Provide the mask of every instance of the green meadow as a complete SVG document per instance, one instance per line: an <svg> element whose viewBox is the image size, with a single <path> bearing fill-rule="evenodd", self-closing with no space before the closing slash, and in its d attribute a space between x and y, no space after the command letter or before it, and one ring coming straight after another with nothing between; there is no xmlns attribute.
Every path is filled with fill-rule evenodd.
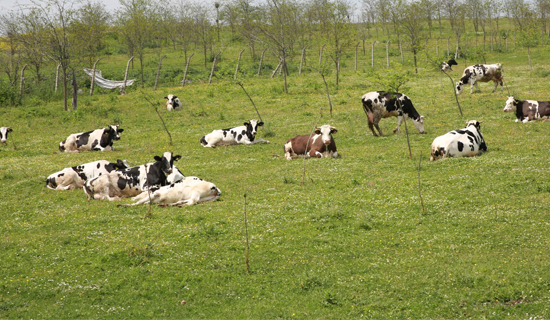
<svg viewBox="0 0 550 320"><path fill-rule="evenodd" d="M81 92L76 111L63 111L62 92L53 92L55 68L49 65L49 78L36 86L30 72L26 84L33 93L24 95L19 105L0 107L1 126L13 127L6 145L0 145L0 318L74 319L78 318L327 319L461 319L548 319L550 315L550 173L548 166L550 143L549 122L516 123L514 114L502 112L508 94L521 99L549 100L550 48L542 45L531 49L532 70L529 66L525 47L484 53L483 58L460 58L451 75L456 82L467 64L502 62L505 88L492 93L493 83L479 83L480 91L469 95L469 85L458 98L464 116L460 116L450 79L439 71L437 62L426 63L424 54L419 55L419 70L415 75L408 51L402 69L414 72L402 89L425 119L426 134L421 134L407 121L412 160L409 155L405 126L395 135L396 117L381 120L384 137L374 137L368 128L360 97L368 91L383 90L373 76L369 51L360 54L356 71L352 49L343 59L338 88L334 70L326 75L333 110L331 118L325 85L318 71L318 49L309 51L303 73L298 75L299 55L289 62L288 94L284 94L281 75L270 76L277 63L267 55L262 75L256 76L258 65L245 51L238 77L254 101L265 124L257 135L272 143L247 146L203 148L198 140L212 130L233 127L258 117L248 97L232 78L242 43L235 43L223 52L211 84L207 84L212 61L205 68L198 52L193 59L186 86L180 86L185 63L182 52L170 51L164 61L157 90L152 90L159 57L151 51L145 60L146 84L136 83L123 95L98 88L89 96L89 78L77 69ZM188 207L118 207L121 202L89 201L83 191L55 191L45 188L45 177L61 169L101 159L124 159L135 166L149 162L167 150L183 156L176 164L185 175L194 175L215 183L222 192L221 200ZM430 145L435 137L464 126L469 119L482 121L481 129L489 150L479 157L429 161ZM295 135L310 133L314 125L331 124L339 130L334 136L340 158L287 161L283 156L283 144ZM59 153L58 144L70 134L103 127L114 123L125 129L112 152ZM105 78L122 80L127 56L111 55L98 64ZM163 97L170 93L180 97L184 109L173 112L165 111ZM383 76L386 72L385 47L378 43L374 70ZM391 70L401 59L396 47L390 54ZM138 63L130 72L130 78L139 79ZM172 138L172 144L155 109L160 113Z"/></svg>

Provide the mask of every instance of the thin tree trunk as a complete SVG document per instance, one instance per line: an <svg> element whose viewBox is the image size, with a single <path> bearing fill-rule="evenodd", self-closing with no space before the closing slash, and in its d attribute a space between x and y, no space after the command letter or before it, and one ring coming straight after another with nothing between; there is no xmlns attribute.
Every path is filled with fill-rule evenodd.
<svg viewBox="0 0 550 320"><path fill-rule="evenodd" d="M403 42L399 41L399 46L401 58L401 62L404 63L404 56L403 52L402 43Z"/></svg>
<svg viewBox="0 0 550 320"><path fill-rule="evenodd" d="M299 74L300 76L302 72L302 68L305 56L306 47L304 47L302 51L302 52L300 63L299 70Z"/></svg>
<svg viewBox="0 0 550 320"><path fill-rule="evenodd" d="M259 62L259 66L257 75L260 76L261 72L262 65L264 57L264 55L267 49L264 49L262 52L261 57Z"/></svg>
<svg viewBox="0 0 550 320"><path fill-rule="evenodd" d="M127 80L128 73L130 64L132 61L134 57L133 56L128 60L126 69L125 74L123 87L120 90L121 93L123 94L127 93L125 91Z"/></svg>
<svg viewBox="0 0 550 320"><path fill-rule="evenodd" d="M192 53L187 60L186 67L184 72L184 76L182 82L181 81L182 87L184 86L186 82L186 78L187 76L188 70L190 63L191 57L195 54L193 53Z"/></svg>
<svg viewBox="0 0 550 320"><path fill-rule="evenodd" d="M391 67L390 66L389 59L389 47L390 41L389 39L386 43L386 52L387 68Z"/></svg>
<svg viewBox="0 0 550 320"><path fill-rule="evenodd" d="M281 66L282 62L282 60L280 60L278 65L276 67L271 76L271 78L274 78L275 75Z"/></svg>
<svg viewBox="0 0 550 320"><path fill-rule="evenodd" d="M95 75L97 63L102 59L100 58L94 63L92 71L92 76L90 88L90 96L94 95L93 94L95 82Z"/></svg>
<svg viewBox="0 0 550 320"><path fill-rule="evenodd" d="M63 79L64 95L64 110L66 111L68 110L67 106L68 94L67 73L67 68L66 66L62 66Z"/></svg>
<svg viewBox="0 0 550 320"><path fill-rule="evenodd" d="M163 58L167 57L165 56L167 55L163 55L161 58L160 56L158 68L157 70L155 82L154 86L154 90L152 91L156 91L158 82L159 74L160 74L161 66Z"/></svg>
<svg viewBox="0 0 550 320"><path fill-rule="evenodd" d="M75 72L73 69L72 79L73 93L73 97L72 102L73 110L77 110L78 89L78 87L76 79Z"/></svg>
<svg viewBox="0 0 550 320"><path fill-rule="evenodd" d="M375 40L372 44L371 51L371 66L374 70L374 46L376 42Z"/></svg>
<svg viewBox="0 0 550 320"><path fill-rule="evenodd" d="M447 56L448 58L450 54L449 45L450 37L448 37L447 40Z"/></svg>
<svg viewBox="0 0 550 320"><path fill-rule="evenodd" d="M221 54L221 50L214 58L214 60L212 66L211 72L209 77L209 81L208 84L211 84L211 82L213 75L217 60L218 56Z"/></svg>
<svg viewBox="0 0 550 320"><path fill-rule="evenodd" d="M323 50L326 45L327 44L323 44L321 48L320 47L319 58L319 66L320 66L322 62L322 58Z"/></svg>
<svg viewBox="0 0 550 320"><path fill-rule="evenodd" d="M27 66L27 64L25 64L21 70L20 80L19 97L21 100L22 96L23 89L24 77L24 72Z"/></svg>
<svg viewBox="0 0 550 320"><path fill-rule="evenodd" d="M438 44L438 42L440 38L439 36L436 40L436 56L439 57Z"/></svg>
<svg viewBox="0 0 550 320"><path fill-rule="evenodd" d="M56 70L56 74L55 87L55 92L57 92L58 88L59 74L59 70L61 66L61 63L59 63Z"/></svg>
<svg viewBox="0 0 550 320"><path fill-rule="evenodd" d="M239 54L235 72L234 76L234 80L237 80L237 76L239 68L241 58L242 54L245 50L244 48Z"/></svg>
<svg viewBox="0 0 550 320"><path fill-rule="evenodd" d="M357 64L358 56L357 58L358 54L358 47L360 44L360 43L359 41L355 47L355 59L354 70L357 71L357 70L358 62Z"/></svg>

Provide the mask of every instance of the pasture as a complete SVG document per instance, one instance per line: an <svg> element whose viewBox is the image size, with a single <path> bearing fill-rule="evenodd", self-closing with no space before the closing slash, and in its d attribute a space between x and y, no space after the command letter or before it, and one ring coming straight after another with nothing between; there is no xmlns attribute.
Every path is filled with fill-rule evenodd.
<svg viewBox="0 0 550 320"><path fill-rule="evenodd" d="M465 91L459 97L464 117L459 114L449 79L434 68L422 67L403 89L426 122L423 136L407 121L413 160L409 159L404 125L401 134L391 134L397 118L383 119L380 124L385 136L372 137L361 104L362 94L380 89L369 75L369 57L362 57L360 70L354 72L350 55L336 91L332 74L327 78L333 105L333 118L329 113L324 83L317 72L289 76L289 94L282 93L282 78L248 76L241 80L258 107L265 125L256 136L272 143L249 146L203 148L198 140L212 130L236 126L258 117L248 98L234 81L220 78L209 85L195 81L182 88L175 83L157 89L132 87L125 96L113 91L79 95L79 109L65 113L59 99L47 103L25 100L22 106L0 108L1 125L13 127L7 145L0 145L0 257L0 318L83 318L328 319L363 318L380 319L547 319L550 315L550 242L549 233L550 173L547 168L550 149L549 122L515 123L513 114L502 112L508 91L522 99L550 100L548 46L533 51L534 70L530 73L523 51L487 56L487 63L502 62L504 69L505 92L491 93L493 83L479 83L481 93ZM214 183L223 191L219 201L179 208L149 207L119 207L116 202L89 201L83 191L55 191L45 188L46 176L67 167L101 159L124 159L135 166L149 162L167 150L183 156L176 164L185 175L195 175ZM478 157L428 162L433 138L463 126L472 118L482 122L481 129L489 151ZM283 156L283 143L298 134L310 133L323 110L318 125L331 124L339 130L334 136L340 159L309 159L304 163L302 159L287 161ZM58 144L69 135L117 123L124 131L113 152L58 153ZM163 97L170 93L178 95L183 105L182 111L166 112ZM160 103L159 110L172 137L173 147L156 113L145 97ZM248 229L250 273L246 269L245 194ZM461 59L451 75L456 82L465 65ZM218 67L230 70L235 63L228 59ZM425 212L419 198L419 159L420 163L420 188Z"/></svg>

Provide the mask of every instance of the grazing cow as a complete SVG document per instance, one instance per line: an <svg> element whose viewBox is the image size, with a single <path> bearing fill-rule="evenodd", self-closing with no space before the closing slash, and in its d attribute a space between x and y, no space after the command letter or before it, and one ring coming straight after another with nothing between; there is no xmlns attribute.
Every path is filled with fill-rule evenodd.
<svg viewBox="0 0 550 320"><path fill-rule="evenodd" d="M550 117L550 101L543 101L527 100L521 101L514 98L514 96L510 96L507 100L503 112L515 112L517 119L514 121L517 122L521 121L524 123L534 120L540 119L544 117Z"/></svg>
<svg viewBox="0 0 550 320"><path fill-rule="evenodd" d="M5 144L6 144L8 135L8 133L14 131L10 128L12 127L0 127L0 138L2 143Z"/></svg>
<svg viewBox="0 0 550 320"><path fill-rule="evenodd" d="M181 207L185 205L193 205L202 202L217 200L221 196L221 191L213 183L195 178L197 179L191 179L187 178L177 183L161 187L157 187L151 188L151 192L145 192L131 199L136 202L126 206L134 206L144 204L152 203L164 206L177 206Z"/></svg>
<svg viewBox="0 0 550 320"><path fill-rule="evenodd" d="M166 104L166 108L168 111L177 110L182 108L182 104L179 98L176 96L172 94L170 94L163 98L167 99Z"/></svg>
<svg viewBox="0 0 550 320"><path fill-rule="evenodd" d="M123 197L131 197L139 194L151 187L156 185L161 186L167 185L167 176L173 172L173 162L180 159L181 155L173 156L171 152L165 152L162 157L156 156L154 158L157 162L125 169L121 171L113 171L108 174L96 177L87 181L84 186L84 191L88 196L88 200L93 199L101 200L99 199L117 200Z"/></svg>
<svg viewBox="0 0 550 320"><path fill-rule="evenodd" d="M424 135L424 117L419 114L414 107L409 97L400 93L393 94L382 91L370 92L363 95L362 100L363 107L368 119L368 124L374 136L378 136L374 129L375 126L381 136L383 135L378 122L383 118L394 116L398 118L397 125L393 132L400 132L400 126L404 119L411 118L415 126L420 133Z"/></svg>
<svg viewBox="0 0 550 320"><path fill-rule="evenodd" d="M228 145L245 144L247 145L259 143L269 143L269 141L260 138L256 139L257 130L259 126L263 126L264 122L258 122L258 120L253 119L248 122L245 122L243 126L226 129L216 130L204 136L200 139L200 143L205 147L227 146Z"/></svg>
<svg viewBox="0 0 550 320"><path fill-rule="evenodd" d="M62 152L77 152L89 150L94 151L100 150L101 151L107 151L114 150L113 141L120 139L120 133L124 131L117 125L110 125L109 127L81 133L72 134L64 141L60 142L59 149Z"/></svg>
<svg viewBox="0 0 550 320"><path fill-rule="evenodd" d="M503 84L502 67L500 63L495 64L478 64L470 66L465 69L461 78L456 84L456 95L460 94L463 90L464 86L469 82L471 86L470 94L472 94L473 88L475 84L477 91L481 92L480 91L477 82L486 82L493 81L495 84L494 90L491 92L495 92L499 83L501 86L501 91L503 91Z"/></svg>
<svg viewBox="0 0 550 320"><path fill-rule="evenodd" d="M444 71L449 71L447 70L453 71L452 66L454 65L458 65L456 61L453 59L451 59L446 62L444 62L443 61L441 70Z"/></svg>
<svg viewBox="0 0 550 320"><path fill-rule="evenodd" d="M436 138L434 140L431 146L431 153L430 162L441 158L450 157L468 157L475 156L487 151L487 147L484 140L483 136L480 131L480 121L472 120L467 122L466 128L454 130Z"/></svg>
<svg viewBox="0 0 550 320"><path fill-rule="evenodd" d="M119 159L115 164L106 160L102 160L96 161L73 167L66 168L49 176L46 180L46 185L49 189L58 190L68 190L79 189L83 187L86 181L97 176L109 173L114 170L120 170L129 168L128 162Z"/></svg>
<svg viewBox="0 0 550 320"><path fill-rule="evenodd" d="M322 125L321 127L317 127L314 135L299 135L287 141L284 146L284 150L286 159L291 160L301 155L308 157L315 157L319 158L326 157L338 157L336 145L332 135L338 132L336 128L329 125Z"/></svg>

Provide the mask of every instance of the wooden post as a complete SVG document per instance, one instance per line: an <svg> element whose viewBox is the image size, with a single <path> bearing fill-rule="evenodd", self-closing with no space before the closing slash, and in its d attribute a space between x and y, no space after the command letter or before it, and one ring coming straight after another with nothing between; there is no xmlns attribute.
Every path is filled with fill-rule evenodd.
<svg viewBox="0 0 550 320"><path fill-rule="evenodd" d="M73 110L77 110L77 103L78 91L78 87L75 74L75 72L73 69L72 79L73 93L72 102Z"/></svg>
<svg viewBox="0 0 550 320"><path fill-rule="evenodd" d="M214 60L212 66L211 72L209 77L209 81L208 84L211 84L212 77L213 75L217 60L218 56L221 54L221 50L214 58Z"/></svg>
<svg viewBox="0 0 550 320"><path fill-rule="evenodd" d="M450 53L449 47L450 35L447 39L447 57L448 57Z"/></svg>
<svg viewBox="0 0 550 320"><path fill-rule="evenodd" d="M99 60L98 58L94 64L92 72L92 76L90 88L90 96L94 95L93 94L95 81L95 72L97 63L102 59L100 57Z"/></svg>
<svg viewBox="0 0 550 320"><path fill-rule="evenodd" d="M271 76L271 78L273 78L281 66L282 64L282 60L280 60L278 65L276 67Z"/></svg>
<svg viewBox="0 0 550 320"><path fill-rule="evenodd" d="M56 74L55 87L55 92L57 92L58 86L59 74L59 70L61 66L61 63L59 63L56 70Z"/></svg>
<svg viewBox="0 0 550 320"><path fill-rule="evenodd" d="M23 87L24 79L24 72L27 66L27 64L25 64L22 69L21 71L20 80L20 84L19 97L21 100L22 96Z"/></svg>
<svg viewBox="0 0 550 320"><path fill-rule="evenodd" d="M322 58L323 50L326 45L327 44L323 44L321 48L320 47L319 58L319 66L320 66L322 62Z"/></svg>
<svg viewBox="0 0 550 320"><path fill-rule="evenodd" d="M389 47L390 41L389 39L386 43L386 52L387 68L391 67L390 66L389 59Z"/></svg>
<svg viewBox="0 0 550 320"><path fill-rule="evenodd" d="M267 49L264 49L262 52L261 57L259 62L259 66L257 75L260 76L261 72L262 65L263 61L264 55Z"/></svg>
<svg viewBox="0 0 550 320"><path fill-rule="evenodd" d="M126 83L127 81L128 72L130 64L134 57L133 56L128 60L125 74L123 87L120 90L121 93L124 94L125 94Z"/></svg>
<svg viewBox="0 0 550 320"><path fill-rule="evenodd" d="M238 60L234 76L234 80L238 79L237 78L237 76L239 68L241 58L242 54L245 50L244 48L239 54L238 59Z"/></svg>
<svg viewBox="0 0 550 320"><path fill-rule="evenodd" d="M427 51L428 45L427 45L429 38L426 38L425 42L426 54L426 63L428 63L428 53Z"/></svg>
<svg viewBox="0 0 550 320"><path fill-rule="evenodd" d="M439 57L438 46L438 42L440 38L439 36L436 40L436 56Z"/></svg>
<svg viewBox="0 0 550 320"><path fill-rule="evenodd" d="M402 65L404 62L404 58L402 46L402 41L399 41L399 46L401 58Z"/></svg>
<svg viewBox="0 0 550 320"><path fill-rule="evenodd" d="M165 55L164 54L161 58L160 56L158 68L157 70L155 82L154 87L154 91L156 91L157 85L158 83L158 79L161 68L162 60L167 56Z"/></svg>
<svg viewBox="0 0 550 320"><path fill-rule="evenodd" d="M376 42L375 40L372 44L371 49L371 67L374 68L374 46Z"/></svg>
<svg viewBox="0 0 550 320"><path fill-rule="evenodd" d="M355 66L354 70L357 71L357 64L358 66L357 62L358 48L358 47L360 44L360 43L359 41L355 47Z"/></svg>
<svg viewBox="0 0 550 320"><path fill-rule="evenodd" d="M303 62L305 61L305 56L306 48L305 46L302 50L302 53L300 62L299 71L299 75L301 75L302 71Z"/></svg>
<svg viewBox="0 0 550 320"><path fill-rule="evenodd" d="M184 75L181 85L182 83L182 87L184 86L186 82L186 78L188 71L188 70L190 63L191 58L194 54L193 52L189 57L187 61L186 66L184 73Z"/></svg>

